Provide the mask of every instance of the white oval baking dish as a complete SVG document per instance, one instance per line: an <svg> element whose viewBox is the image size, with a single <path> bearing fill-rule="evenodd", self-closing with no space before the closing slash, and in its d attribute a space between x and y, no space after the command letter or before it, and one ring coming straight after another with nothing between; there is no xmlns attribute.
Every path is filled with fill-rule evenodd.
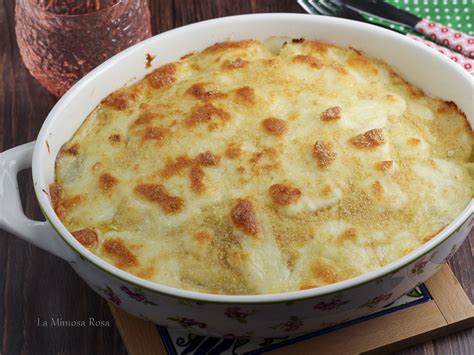
<svg viewBox="0 0 474 355"><path fill-rule="evenodd" d="M183 55L224 40L252 39L263 40L273 36L314 39L342 46L351 46L388 63L405 78L428 93L456 103L466 114L472 126L474 118L474 82L468 73L436 51L396 33L372 25L336 18L294 14L257 14L223 18L197 23L157 35L122 52L105 62L82 79L59 100L46 119L36 141L9 150L0 154L0 227L66 260L83 279L102 296L129 312L165 326L183 328L196 333L218 336L279 336L319 329L328 325L360 317L388 304L431 276L459 246L469 233L473 219L474 204L472 200L453 222L430 241L408 255L380 269L349 280L309 290L269 295L241 296L211 295L172 288L138 278L107 263L84 248L66 229L54 212L47 194L49 184L53 181L55 158L60 148L73 134L98 103L115 89L138 80L158 66L177 59ZM32 221L24 215L18 193L16 177L17 172L31 166L36 196L47 221ZM156 56L152 68L145 68L145 58L148 53Z"/></svg>

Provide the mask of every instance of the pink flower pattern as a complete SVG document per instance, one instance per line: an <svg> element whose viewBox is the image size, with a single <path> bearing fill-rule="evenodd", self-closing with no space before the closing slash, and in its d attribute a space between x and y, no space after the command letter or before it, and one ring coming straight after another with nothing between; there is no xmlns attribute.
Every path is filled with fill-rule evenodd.
<svg viewBox="0 0 474 355"><path fill-rule="evenodd" d="M420 275L423 273L424 269L427 264L429 260L424 257L425 258L422 258L416 262L411 270L411 273L414 274Z"/></svg>
<svg viewBox="0 0 474 355"><path fill-rule="evenodd" d="M389 294L384 294L376 297L372 299L366 304L364 306L371 308L373 308L377 306L380 302L388 300L392 295L392 293L387 293Z"/></svg>
<svg viewBox="0 0 474 355"><path fill-rule="evenodd" d="M338 298L336 299L335 299L330 302L320 302L316 304L313 308L314 309L323 310L321 311L326 311L330 310L335 309L345 304L349 303L349 301L344 301Z"/></svg>
<svg viewBox="0 0 474 355"><path fill-rule="evenodd" d="M168 319L178 323L178 324L184 328L188 328L197 327L203 329L204 329L208 326L204 323L200 322L193 319L182 317L177 317L175 318L168 318Z"/></svg>
<svg viewBox="0 0 474 355"><path fill-rule="evenodd" d="M246 323L246 318L250 315L256 312L254 311L244 311L239 307L228 307L224 313L228 318L235 320L241 323Z"/></svg>
<svg viewBox="0 0 474 355"><path fill-rule="evenodd" d="M97 286L97 288L98 290L106 295L108 300L117 306L120 306L121 304L121 300L113 291L109 286L106 286L106 289L102 289L101 287Z"/></svg>
<svg viewBox="0 0 474 355"><path fill-rule="evenodd" d="M445 257L441 263L442 264L446 263L447 261L451 259L456 252L457 250L457 246L455 245L454 244L451 250L447 256Z"/></svg>
<svg viewBox="0 0 474 355"><path fill-rule="evenodd" d="M292 332L297 331L300 327L304 325L304 321L295 316L291 316L289 320L285 322L278 324L269 328L274 329L283 329L283 331L288 332Z"/></svg>
<svg viewBox="0 0 474 355"><path fill-rule="evenodd" d="M129 288L125 286L121 286L120 289L124 292L131 298L139 302L141 302L145 304L156 305L155 303L148 300L146 298L142 291L138 289L135 289L135 292L130 290Z"/></svg>
<svg viewBox="0 0 474 355"><path fill-rule="evenodd" d="M125 286L122 286L119 288L132 298L140 302L144 301L145 300L145 296L142 294L133 292Z"/></svg>

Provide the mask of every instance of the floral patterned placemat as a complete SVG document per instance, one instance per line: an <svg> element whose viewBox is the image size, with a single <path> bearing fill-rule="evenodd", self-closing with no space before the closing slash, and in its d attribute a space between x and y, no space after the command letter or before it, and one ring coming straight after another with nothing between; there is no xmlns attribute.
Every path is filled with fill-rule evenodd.
<svg viewBox="0 0 474 355"><path fill-rule="evenodd" d="M180 354L199 355L213 355L259 354L315 337L358 323L406 308L414 306L428 301L432 299L426 287L422 284L411 291L407 294L383 309L361 318L321 330L300 335L279 338L247 339L225 339L208 337L186 333L185 331L173 330L157 326L160 335L169 354L176 355ZM294 320L294 324L287 325L292 328L298 325L298 320ZM245 316L245 314L240 315L236 309L234 317ZM286 323L291 323L291 320Z"/></svg>

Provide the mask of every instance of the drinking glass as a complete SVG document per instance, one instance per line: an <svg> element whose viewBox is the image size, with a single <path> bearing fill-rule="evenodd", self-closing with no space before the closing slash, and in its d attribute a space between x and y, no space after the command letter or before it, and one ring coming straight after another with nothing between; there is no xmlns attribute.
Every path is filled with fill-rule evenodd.
<svg viewBox="0 0 474 355"><path fill-rule="evenodd" d="M151 36L150 12L148 6L148 0L16 0L15 27L17 40L21 56L28 70L48 91L57 96L61 96L79 79L95 67L110 57L126 48Z"/></svg>

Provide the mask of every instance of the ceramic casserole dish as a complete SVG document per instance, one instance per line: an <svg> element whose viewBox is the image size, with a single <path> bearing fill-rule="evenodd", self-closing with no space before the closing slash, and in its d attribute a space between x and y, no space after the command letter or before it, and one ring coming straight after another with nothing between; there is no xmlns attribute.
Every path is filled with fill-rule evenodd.
<svg viewBox="0 0 474 355"><path fill-rule="evenodd" d="M390 64L401 76L431 95L455 102L466 115L472 127L474 123L474 81L470 75L446 57L427 47L396 33L375 26L342 19L298 14L257 14L222 18L194 24L166 32L136 45L111 58L87 75L68 91L54 107L44 123L36 141L13 148L0 154L0 227L64 259L101 296L128 312L167 327L182 328L195 333L222 337L243 336L273 337L311 331L360 317L386 306L432 275L459 247L470 231L473 219L474 205L473 201L443 230L424 245L405 256L379 269L348 280L317 288L299 291L266 295L221 295L200 293L168 287L139 278L109 264L82 246L68 231L54 212L47 192L54 177L55 159L62 145L69 140L88 115L104 97L119 88L138 81L158 66L175 60L192 51L199 51L215 43L226 40L253 39L263 41L273 36L314 39L344 47L350 46ZM20 200L16 175L19 171L31 167L36 197L47 221L31 221L24 215ZM145 63L146 54L156 55L152 67L146 68Z"/></svg>

